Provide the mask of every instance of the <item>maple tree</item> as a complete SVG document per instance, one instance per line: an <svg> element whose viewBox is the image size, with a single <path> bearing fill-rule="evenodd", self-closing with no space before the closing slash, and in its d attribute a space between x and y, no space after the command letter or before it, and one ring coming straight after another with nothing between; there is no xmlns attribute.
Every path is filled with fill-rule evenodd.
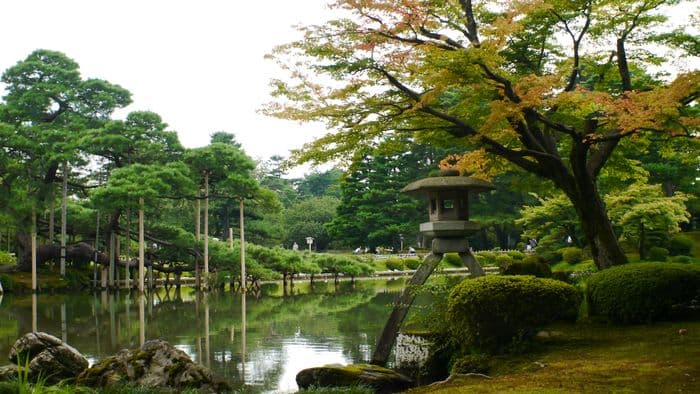
<svg viewBox="0 0 700 394"><path fill-rule="evenodd" d="M273 56L290 71L290 80L273 80L273 93L279 98L264 109L270 115L302 121L324 121L334 132L312 142L296 153L295 160L317 162L351 155L367 141L384 134L412 133L420 141L449 143L465 147L466 153L457 165L477 176L485 177L515 167L551 181L571 200L581 225L582 233L599 269L628 261L615 235L598 189L597 178L623 140L646 138L649 134L697 138L700 73L697 69L670 75L649 75L651 65L661 69L671 61L695 55L692 45L682 45L685 35L671 41L664 35L682 27L665 18L664 7L680 6L678 0L535 0L492 2L464 0L337 0L331 5L343 16L321 25L302 27L304 39L277 47ZM673 56L661 57L662 48L674 48ZM648 49L653 41L655 53Z"/></svg>

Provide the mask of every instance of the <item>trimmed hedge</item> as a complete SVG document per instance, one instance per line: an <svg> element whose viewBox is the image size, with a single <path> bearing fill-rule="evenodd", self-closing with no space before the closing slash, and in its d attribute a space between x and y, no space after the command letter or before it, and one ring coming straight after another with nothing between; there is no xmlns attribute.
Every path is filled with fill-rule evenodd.
<svg viewBox="0 0 700 394"><path fill-rule="evenodd" d="M453 289L448 298L447 319L448 331L455 343L460 343L470 348L488 352L503 352L511 346L534 335L541 326L560 319L575 320L578 314L581 296L575 287L566 283L551 279L536 278L532 276L485 276L464 280Z"/></svg>
<svg viewBox="0 0 700 394"><path fill-rule="evenodd" d="M647 260L652 261L662 262L666 261L669 255L669 250L658 246L655 246L648 249L647 256L646 255Z"/></svg>
<svg viewBox="0 0 700 394"><path fill-rule="evenodd" d="M445 253L443 257L443 263L452 267L462 267L463 265L462 261L458 253Z"/></svg>
<svg viewBox="0 0 700 394"><path fill-rule="evenodd" d="M402 259L395 257L389 257L385 262L386 268L389 270L395 270L399 271L404 270L405 267L404 262Z"/></svg>
<svg viewBox="0 0 700 394"><path fill-rule="evenodd" d="M582 249L575 247L567 247L561 249L562 257L563 261L568 263L574 265L583 261L584 259L584 254Z"/></svg>
<svg viewBox="0 0 700 394"><path fill-rule="evenodd" d="M594 274L588 280L586 293L590 317L602 318L615 323L639 323L671 318L686 311L696 302L700 301L700 267L676 263L637 263L613 267Z"/></svg>
<svg viewBox="0 0 700 394"><path fill-rule="evenodd" d="M668 248L669 252L672 256L685 255L690 255L693 243L691 239L685 236L681 235L674 235L668 242Z"/></svg>
<svg viewBox="0 0 700 394"><path fill-rule="evenodd" d="M552 276L552 271L548 264L535 258L518 261L516 260L502 268L501 273L504 275L531 275L543 278L548 278Z"/></svg>
<svg viewBox="0 0 700 394"><path fill-rule="evenodd" d="M407 268L412 270L416 270L421 264L421 263L420 259L416 258L406 258L405 260L404 258L404 263Z"/></svg>

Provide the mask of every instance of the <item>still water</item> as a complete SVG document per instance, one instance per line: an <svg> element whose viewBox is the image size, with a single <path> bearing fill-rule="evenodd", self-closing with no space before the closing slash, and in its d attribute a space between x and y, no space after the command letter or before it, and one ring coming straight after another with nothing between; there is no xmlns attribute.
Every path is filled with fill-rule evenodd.
<svg viewBox="0 0 700 394"><path fill-rule="evenodd" d="M258 296L227 293L211 293L204 295L189 288L158 289L142 298L126 292L114 293L41 295L35 296L0 296L0 359L5 358L17 337L36 329L61 338L84 354L92 363L121 349L138 347L143 340L162 338L184 351L195 361L212 369L215 374L238 388L245 386L252 391L269 392L293 392L297 389L295 376L301 369L331 363L355 363L368 362L390 310L391 303L404 284L404 279L349 282L316 282L312 288L308 283L297 283L292 291L284 291L281 284L265 284Z"/></svg>

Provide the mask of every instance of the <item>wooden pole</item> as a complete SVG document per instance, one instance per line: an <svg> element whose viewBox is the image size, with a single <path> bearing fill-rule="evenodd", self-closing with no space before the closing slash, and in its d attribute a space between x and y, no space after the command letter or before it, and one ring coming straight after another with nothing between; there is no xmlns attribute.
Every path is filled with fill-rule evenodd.
<svg viewBox="0 0 700 394"><path fill-rule="evenodd" d="M195 232L196 241L201 241L201 209L200 190L198 190L197 193L196 205ZM200 262L198 257L195 257L195 287L198 291L201 287L200 269Z"/></svg>
<svg viewBox="0 0 700 394"><path fill-rule="evenodd" d="M111 230L110 234L109 247L109 257L108 280L108 287L113 290L115 283L115 256L116 252L115 248L116 244L115 240L116 236L115 232Z"/></svg>
<svg viewBox="0 0 700 394"><path fill-rule="evenodd" d="M138 251L139 255L138 259L138 271L139 283L138 288L140 293L143 294L144 290L144 264L145 260L144 243L144 200L142 196L139 200L139 242Z"/></svg>
<svg viewBox="0 0 700 394"><path fill-rule="evenodd" d="M241 258L241 290L242 294L246 294L246 275L245 252L245 244L244 221L244 202L242 198L240 201L240 215L239 219L240 227L240 244L241 250L240 254Z"/></svg>
<svg viewBox="0 0 700 394"><path fill-rule="evenodd" d="M125 288L127 289L131 288L130 277L131 250L130 227L131 223L130 218L131 218L130 214L130 210L127 210L127 219L126 240L127 244L126 245L126 261L127 263L125 267Z"/></svg>
<svg viewBox="0 0 700 394"><path fill-rule="evenodd" d="M209 227L208 223L209 195L209 177L208 173L205 173L205 189L204 212L204 266L204 285L208 290L209 286L209 245Z"/></svg>
<svg viewBox="0 0 700 394"><path fill-rule="evenodd" d="M36 293L38 287L37 284L37 250L36 217L36 211L35 207L32 207L31 216L30 236L31 240L31 264L32 286L32 292Z"/></svg>
<svg viewBox="0 0 700 394"><path fill-rule="evenodd" d="M95 249L93 263L94 268L93 277L93 284L96 289L97 287L97 266L99 242L99 236L100 218L99 209L96 212L96 229L95 240L94 251Z"/></svg>
<svg viewBox="0 0 700 394"><path fill-rule="evenodd" d="M62 191L61 212L61 228L60 251L60 273L61 277L65 277L66 261L66 252L67 212L67 177L68 179L67 170L67 162L64 160L63 165Z"/></svg>

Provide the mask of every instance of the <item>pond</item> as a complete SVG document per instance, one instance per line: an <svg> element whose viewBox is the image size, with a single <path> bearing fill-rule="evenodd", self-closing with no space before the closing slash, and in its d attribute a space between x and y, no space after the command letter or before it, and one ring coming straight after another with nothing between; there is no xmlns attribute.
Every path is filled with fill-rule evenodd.
<svg viewBox="0 0 700 394"><path fill-rule="evenodd" d="M284 291L281 284L265 284L258 296L223 293L201 294L190 288L158 289L142 298L128 292L13 296L6 295L0 299L0 357L5 358L15 340L35 328L61 338L84 354L92 363L121 349L138 347L143 339L162 338L184 351L195 361L212 369L217 376L226 380L236 388L245 388L258 392L294 392L297 388L294 376L302 369L332 363L368 363L390 310L390 305L406 281L402 279L341 282L336 286L333 282L297 283L292 291Z"/></svg>

